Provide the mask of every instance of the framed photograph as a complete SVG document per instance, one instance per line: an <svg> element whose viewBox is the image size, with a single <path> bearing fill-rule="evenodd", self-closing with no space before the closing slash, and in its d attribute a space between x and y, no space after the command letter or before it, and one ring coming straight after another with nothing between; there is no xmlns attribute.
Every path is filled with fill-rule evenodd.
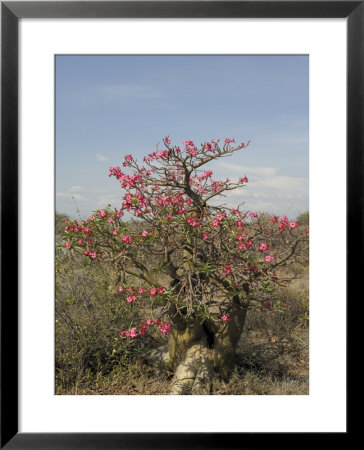
<svg viewBox="0 0 364 450"><path fill-rule="evenodd" d="M300 434L303 440L335 433L337 438L347 439L347 299L358 284L361 263L355 263L362 234L362 202L363 90L363 3L342 1L202 1L23 2L11 1L1 3L2 62L1 115L1 446L5 448L247 448L265 446L276 437L284 447Z"/></svg>

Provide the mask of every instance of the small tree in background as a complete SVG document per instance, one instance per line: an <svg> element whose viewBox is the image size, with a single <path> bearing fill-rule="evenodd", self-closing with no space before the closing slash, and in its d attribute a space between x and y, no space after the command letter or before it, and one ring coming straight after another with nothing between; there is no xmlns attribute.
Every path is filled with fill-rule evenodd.
<svg viewBox="0 0 364 450"><path fill-rule="evenodd" d="M124 193L120 210L96 210L87 220L81 222L66 220L66 228L63 237L67 249L83 253L91 262L111 262L119 274L119 284L115 287L120 293L120 301L136 306L149 313L142 324L131 324L129 329L121 331L121 339L142 338L152 326L157 326L162 334L168 335L168 347L153 353L174 375L171 394L209 393L215 370L226 379L234 363L237 346L242 333L247 312L251 308L262 309L282 308L286 306L272 301L272 293L278 287L287 283L289 279L280 277L280 269L295 262L308 245L308 229L287 218L255 213L225 206L213 206L210 201L229 191L244 187L249 182L244 173L238 180L215 181L212 171L204 168L209 162L230 156L235 152L244 150L250 143L235 145L235 140L227 139L221 147L218 141L207 142L198 147L191 141L185 140L182 147L172 146L168 136L164 141L164 149L156 151L145 157L142 164L137 162L132 155L126 155L122 167L110 167L109 176L119 180Z"/></svg>

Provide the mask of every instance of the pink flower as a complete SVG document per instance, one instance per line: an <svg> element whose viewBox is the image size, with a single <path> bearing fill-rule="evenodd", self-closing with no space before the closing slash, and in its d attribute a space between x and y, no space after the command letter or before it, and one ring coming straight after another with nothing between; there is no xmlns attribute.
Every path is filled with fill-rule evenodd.
<svg viewBox="0 0 364 450"><path fill-rule="evenodd" d="M129 335L130 336L128 337L133 338L137 337L138 334L137 329L138 328L134 327L130 330Z"/></svg>
<svg viewBox="0 0 364 450"><path fill-rule="evenodd" d="M155 297L157 293L157 289L154 287L150 289L150 295L151 297Z"/></svg>
<svg viewBox="0 0 364 450"><path fill-rule="evenodd" d="M159 287L158 290L159 295L160 294L164 294L165 293L164 288L165 287Z"/></svg>
<svg viewBox="0 0 364 450"><path fill-rule="evenodd" d="M68 241L65 242L65 246L69 251L71 247L71 245L69 241Z"/></svg>
<svg viewBox="0 0 364 450"><path fill-rule="evenodd" d="M117 236L118 232L117 229L114 229L113 231L113 235L116 236Z"/></svg>
<svg viewBox="0 0 364 450"><path fill-rule="evenodd" d="M298 227L298 223L296 221L292 221L288 223L288 227L292 229L294 229Z"/></svg>
<svg viewBox="0 0 364 450"><path fill-rule="evenodd" d="M228 275L232 273L232 269L230 265L225 265L225 273Z"/></svg>
<svg viewBox="0 0 364 450"><path fill-rule="evenodd" d="M166 334L170 332L172 327L170 323L169 322L165 322L160 326L160 330L161 334Z"/></svg>
<svg viewBox="0 0 364 450"><path fill-rule="evenodd" d="M141 287L139 288L138 289L138 294L143 294L145 291L145 289Z"/></svg>
<svg viewBox="0 0 364 450"><path fill-rule="evenodd" d="M281 219L281 221L286 222L288 222L288 217L286 216L282 216Z"/></svg>
<svg viewBox="0 0 364 450"><path fill-rule="evenodd" d="M282 221L283 222L280 222L278 226L279 230L280 230L282 231L286 229L286 222Z"/></svg>
<svg viewBox="0 0 364 450"><path fill-rule="evenodd" d="M168 135L166 138L165 136L165 142L168 146L171 142L170 140Z"/></svg>
<svg viewBox="0 0 364 450"><path fill-rule="evenodd" d="M267 263L269 263L275 259L271 256L269 255L266 255L264 259Z"/></svg>
<svg viewBox="0 0 364 450"><path fill-rule="evenodd" d="M158 325L162 324L161 323L161 319L159 318L157 319L156 319L155 323Z"/></svg>
<svg viewBox="0 0 364 450"><path fill-rule="evenodd" d="M97 255L96 252L92 252L88 250L86 250L82 253L84 253L84 255L88 256L92 259L96 259Z"/></svg>
<svg viewBox="0 0 364 450"><path fill-rule="evenodd" d="M209 237L207 233L203 233L202 236L203 239L205 240L209 239Z"/></svg>
<svg viewBox="0 0 364 450"><path fill-rule="evenodd" d="M129 154L125 156L125 160L129 161L133 161L133 159L132 155Z"/></svg>
<svg viewBox="0 0 364 450"><path fill-rule="evenodd" d="M88 218L88 219L93 221L94 220L94 216L92 215L91 214Z"/></svg>
<svg viewBox="0 0 364 450"><path fill-rule="evenodd" d="M106 216L106 211L104 210L102 210L98 212L99 217L102 218Z"/></svg>
<svg viewBox="0 0 364 450"><path fill-rule="evenodd" d="M167 150L162 150L164 151L159 151L156 155L156 157L157 159L162 158L168 158L169 156L169 151Z"/></svg>
<svg viewBox="0 0 364 450"><path fill-rule="evenodd" d="M264 252L268 251L270 247L269 248L269 244L265 243L263 243L259 246L258 251L263 252Z"/></svg>
<svg viewBox="0 0 364 450"><path fill-rule="evenodd" d="M128 295L126 299L128 303L131 303L137 301L137 297L134 295Z"/></svg>
<svg viewBox="0 0 364 450"><path fill-rule="evenodd" d="M149 318L146 320L146 324L149 326L153 325L153 319Z"/></svg>
<svg viewBox="0 0 364 450"><path fill-rule="evenodd" d="M200 227L201 223L198 221L194 221L196 220L192 217L188 217L186 220L189 225L193 227Z"/></svg>
<svg viewBox="0 0 364 450"><path fill-rule="evenodd" d="M225 144L228 144L232 142L235 142L235 139L231 139L227 138L225 140Z"/></svg>
<svg viewBox="0 0 364 450"><path fill-rule="evenodd" d="M222 321L225 322L229 322L230 320L230 316L226 315L222 315L221 318Z"/></svg>
<svg viewBox="0 0 364 450"><path fill-rule="evenodd" d="M200 180L202 180L212 176L213 174L214 173L210 170L203 172L202 177L201 175Z"/></svg>
<svg viewBox="0 0 364 450"><path fill-rule="evenodd" d="M239 180L240 183L248 182L248 179L245 175L243 178L242 176Z"/></svg>
<svg viewBox="0 0 364 450"><path fill-rule="evenodd" d="M127 235L123 235L121 238L122 242L127 243L125 244L130 244L132 240L131 236Z"/></svg>

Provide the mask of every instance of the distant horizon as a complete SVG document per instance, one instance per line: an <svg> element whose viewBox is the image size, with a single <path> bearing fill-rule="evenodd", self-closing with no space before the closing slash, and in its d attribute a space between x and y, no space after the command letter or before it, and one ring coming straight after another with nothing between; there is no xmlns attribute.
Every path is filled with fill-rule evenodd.
<svg viewBox="0 0 364 450"><path fill-rule="evenodd" d="M307 55L192 55L188 56L122 55L107 56L97 55L57 55L56 63L56 212L75 218L79 209L81 218L85 218L94 210L110 205L120 209L123 192L115 179L108 177L109 167L121 165L125 154L133 154L140 162L145 155L154 151L158 142L162 146L162 139L168 135L173 145L182 145L183 140L190 139L197 144L214 139L234 138L239 143L251 140L251 145L230 157L206 166L213 171L216 179L247 176L249 180L247 187L234 191L220 201L232 206L245 202L242 209L294 217L309 211L309 59Z"/></svg>

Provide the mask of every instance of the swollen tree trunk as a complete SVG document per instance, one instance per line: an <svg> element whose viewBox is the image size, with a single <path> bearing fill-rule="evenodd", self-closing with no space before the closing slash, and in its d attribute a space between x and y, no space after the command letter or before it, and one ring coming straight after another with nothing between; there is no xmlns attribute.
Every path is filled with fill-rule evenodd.
<svg viewBox="0 0 364 450"><path fill-rule="evenodd" d="M235 361L237 347L245 324L246 316L247 311L238 304L233 304L232 310L230 316L230 321L222 327L221 331L215 334L213 354L214 367L224 379L228 379L231 369L233 368Z"/></svg>
<svg viewBox="0 0 364 450"><path fill-rule="evenodd" d="M184 395L189 394L198 395L211 393L214 375L217 371L222 378L227 379L234 364L237 346L244 326L247 311L237 304L233 304L230 314L230 321L217 325L215 321L206 321L202 324L197 320L187 320L184 326L180 325L172 328L169 338L168 348L163 348L164 352L156 350L153 356L159 363L163 362L166 367L174 372L170 394L175 395Z"/></svg>

